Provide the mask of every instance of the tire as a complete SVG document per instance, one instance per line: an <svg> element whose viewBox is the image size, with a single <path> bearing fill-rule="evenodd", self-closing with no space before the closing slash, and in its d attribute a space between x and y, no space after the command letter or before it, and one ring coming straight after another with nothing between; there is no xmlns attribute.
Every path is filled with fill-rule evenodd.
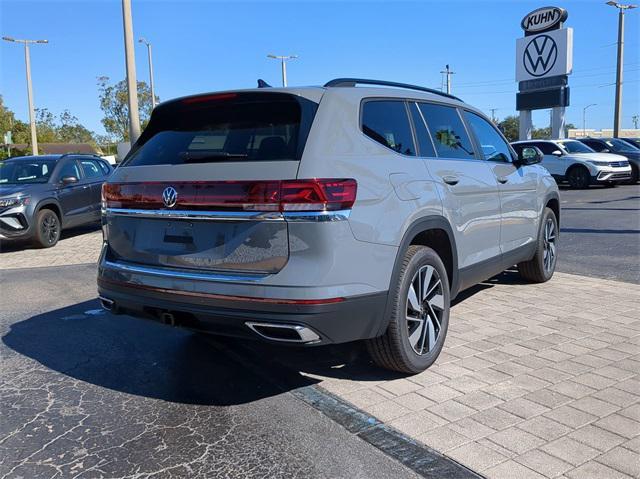
<svg viewBox="0 0 640 479"><path fill-rule="evenodd" d="M520 275L526 280L535 283L542 283L551 279L554 273L557 260L557 245L559 228L555 213L548 206L544 211L538 236L535 256L530 261L519 263L518 268Z"/></svg>
<svg viewBox="0 0 640 479"><path fill-rule="evenodd" d="M577 189L584 189L588 187L590 182L590 176L589 172L585 167L581 166L573 166L567 174L567 178L569 183L572 188Z"/></svg>
<svg viewBox="0 0 640 479"><path fill-rule="evenodd" d="M52 210L44 208L37 213L35 225L36 229L34 240L36 245L42 248L48 248L53 246L59 241L61 230L61 225L59 217Z"/></svg>
<svg viewBox="0 0 640 479"><path fill-rule="evenodd" d="M631 176L631 180L630 178L629 183L634 185L638 182L640 174L639 173L639 168L636 166L632 164L631 167L632 171Z"/></svg>
<svg viewBox="0 0 640 479"><path fill-rule="evenodd" d="M384 335L366 341L368 352L375 363L380 367L404 373L414 374L422 372L434 363L441 351L445 340L448 327L450 304L450 292L447 274L443 262L434 250L425 246L411 245L404 256L397 284L392 285L390 298L392 302L388 327ZM422 303L417 299L422 295L420 284L428 284L426 298ZM415 293L410 301L410 288Z"/></svg>

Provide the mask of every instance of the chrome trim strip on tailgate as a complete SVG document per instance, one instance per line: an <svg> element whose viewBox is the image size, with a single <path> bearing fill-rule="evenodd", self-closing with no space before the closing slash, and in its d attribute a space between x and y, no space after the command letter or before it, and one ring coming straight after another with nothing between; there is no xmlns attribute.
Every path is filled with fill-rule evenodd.
<svg viewBox="0 0 640 479"><path fill-rule="evenodd" d="M193 280L213 281L218 282L222 281L245 282L254 282L263 279L270 274L257 274L253 273L247 274L230 274L206 272L191 272L182 270L172 269L156 268L152 267L104 261L101 266L111 269L131 273L144 274L163 277Z"/></svg>
<svg viewBox="0 0 640 479"><path fill-rule="evenodd" d="M208 211L186 210L155 210L120 208L107 208L102 210L104 215L127 216L147 218L224 221L311 221L319 222L332 221L341 221L349 218L350 210L326 211L315 212L303 211L269 212L239 211Z"/></svg>

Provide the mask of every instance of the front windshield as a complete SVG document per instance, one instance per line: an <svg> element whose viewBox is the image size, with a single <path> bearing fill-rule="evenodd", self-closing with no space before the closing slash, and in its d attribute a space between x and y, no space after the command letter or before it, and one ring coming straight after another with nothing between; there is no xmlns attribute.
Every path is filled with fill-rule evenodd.
<svg viewBox="0 0 640 479"><path fill-rule="evenodd" d="M572 140L574 141L564 141L560 143L565 150L569 153L594 153L595 151L586 145L578 141Z"/></svg>
<svg viewBox="0 0 640 479"><path fill-rule="evenodd" d="M619 152L635 152L639 151L639 149L621 140L617 139L609 139L604 142L614 151Z"/></svg>
<svg viewBox="0 0 640 479"><path fill-rule="evenodd" d="M25 184L44 183L48 182L51 173L55 165L55 161L49 160L40 160L35 158L32 160L8 160L0 161L0 185L5 184Z"/></svg>

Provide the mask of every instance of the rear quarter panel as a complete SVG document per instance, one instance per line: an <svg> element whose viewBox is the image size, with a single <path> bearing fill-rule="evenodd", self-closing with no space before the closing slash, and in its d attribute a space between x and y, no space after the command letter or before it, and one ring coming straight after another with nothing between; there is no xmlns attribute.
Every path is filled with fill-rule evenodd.
<svg viewBox="0 0 640 479"><path fill-rule="evenodd" d="M421 159L398 154L367 137L360 129L360 107L363 96L356 88L332 88L326 92L320 103L298 171L298 178L324 177L337 178L355 178L358 183L357 197L349 221L354 237L359 241L398 247L405 232L414 221L423 216L442 215L442 204L429 173ZM390 175L412 175L415 181L405 185L414 199L400 200L390 181Z"/></svg>

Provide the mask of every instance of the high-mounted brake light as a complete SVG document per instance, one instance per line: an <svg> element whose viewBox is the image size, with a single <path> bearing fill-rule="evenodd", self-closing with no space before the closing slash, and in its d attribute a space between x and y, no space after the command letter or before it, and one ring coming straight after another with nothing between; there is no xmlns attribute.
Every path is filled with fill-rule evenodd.
<svg viewBox="0 0 640 479"><path fill-rule="evenodd" d="M205 95L186 98L181 101L185 104L190 104L206 102L222 100L231 99L237 97L237 93L222 93L224 94Z"/></svg>
<svg viewBox="0 0 640 479"><path fill-rule="evenodd" d="M351 209L356 199L357 183L355 179L304 179L300 180L234 181L190 182L108 183L103 185L102 193L103 207L149 209L270 211L274 212L297 211L334 211ZM176 189L177 197L174 205L168 206L164 204L162 195L167 186Z"/></svg>

